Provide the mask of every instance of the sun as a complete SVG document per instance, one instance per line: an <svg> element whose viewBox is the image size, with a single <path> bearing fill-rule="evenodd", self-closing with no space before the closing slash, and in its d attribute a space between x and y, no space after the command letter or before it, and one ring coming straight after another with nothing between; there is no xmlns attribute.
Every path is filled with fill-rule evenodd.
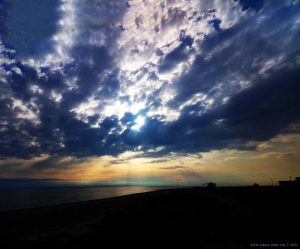
<svg viewBox="0 0 300 249"><path fill-rule="evenodd" d="M141 127L145 124L145 117L144 117L140 115L134 120L134 125L130 128L135 131L140 131Z"/></svg>

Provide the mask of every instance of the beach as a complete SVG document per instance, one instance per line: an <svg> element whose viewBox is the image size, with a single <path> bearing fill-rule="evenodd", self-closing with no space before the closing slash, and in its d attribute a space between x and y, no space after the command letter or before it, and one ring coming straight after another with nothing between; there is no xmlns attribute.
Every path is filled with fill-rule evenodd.
<svg viewBox="0 0 300 249"><path fill-rule="evenodd" d="M195 242L202 248L238 248L257 247L263 243L283 244L297 248L298 244L299 234L292 224L299 224L299 203L297 203L298 189L288 189L277 187L229 187L216 189L200 188L165 189L142 193L91 201L80 202L46 207L4 212L0 213L0 219L1 229L0 238L3 243L38 242L51 243L55 242L74 243L108 242L115 243L116 241L110 239L112 234L114 238L127 242L139 238L152 241L161 240L173 242Z"/></svg>

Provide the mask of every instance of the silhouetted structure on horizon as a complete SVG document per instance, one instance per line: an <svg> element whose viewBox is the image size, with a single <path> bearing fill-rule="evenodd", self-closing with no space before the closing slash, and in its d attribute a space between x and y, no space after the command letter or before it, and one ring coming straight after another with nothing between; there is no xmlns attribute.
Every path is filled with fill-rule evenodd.
<svg viewBox="0 0 300 249"><path fill-rule="evenodd" d="M279 186L282 187L300 187L300 177L295 177L295 180L291 180L291 179L288 181L279 181Z"/></svg>
<svg viewBox="0 0 300 249"><path fill-rule="evenodd" d="M216 183L212 182L208 182L210 183L207 183L207 188L211 189L215 189L216 187Z"/></svg>

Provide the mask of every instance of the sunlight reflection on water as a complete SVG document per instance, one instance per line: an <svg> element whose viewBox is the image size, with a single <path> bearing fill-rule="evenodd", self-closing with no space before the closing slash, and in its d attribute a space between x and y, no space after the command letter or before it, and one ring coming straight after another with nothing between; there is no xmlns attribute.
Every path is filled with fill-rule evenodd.
<svg viewBox="0 0 300 249"><path fill-rule="evenodd" d="M0 211L3 211L19 209L47 206L80 201L94 200L137 193L145 192L155 190L160 188L156 187L142 187L130 186L128 187L83 187L61 188L41 188L19 189L4 189L0 190Z"/></svg>

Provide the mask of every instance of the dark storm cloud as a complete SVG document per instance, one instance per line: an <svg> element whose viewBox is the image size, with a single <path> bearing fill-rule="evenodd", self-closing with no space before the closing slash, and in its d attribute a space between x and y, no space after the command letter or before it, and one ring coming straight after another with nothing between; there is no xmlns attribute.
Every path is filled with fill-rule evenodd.
<svg viewBox="0 0 300 249"><path fill-rule="evenodd" d="M173 51L166 55L164 59L160 65L159 70L161 72L169 71L179 63L186 60L188 57L190 51L189 50L187 47L186 43L190 44L187 40L185 44L185 42L183 42L176 48Z"/></svg>
<svg viewBox="0 0 300 249"><path fill-rule="evenodd" d="M300 97L299 99L300 88L299 84L300 78L300 67L291 71L285 70L274 73L272 77L255 83L254 86L244 90L235 96L225 105L201 116L192 115L187 112L182 112L181 117L176 121L169 124L165 124L155 119L149 119L141 134L133 134L129 130L124 133L126 143L133 145L144 145L145 147L153 145L166 147L159 153L167 153L173 151L189 153L189 152L206 151L214 149L228 148L243 149L256 149L253 147L247 147L247 142L252 141L262 141L267 140L283 131L286 126L300 120Z"/></svg>
<svg viewBox="0 0 300 249"><path fill-rule="evenodd" d="M168 71L172 69L179 63L188 59L189 55L194 51L190 48L193 44L194 40L191 36L186 36L185 31L181 31L179 37L180 45L164 57L159 67L159 72L164 72ZM162 51L158 49L156 52L157 56L161 56L163 55Z"/></svg>
<svg viewBox="0 0 300 249"><path fill-rule="evenodd" d="M26 100L29 100L31 96L30 87L32 83L32 82L36 82L38 78L36 70L28 66L20 64L21 63L16 63L15 66L16 66L21 70L22 74L15 73L11 73L11 75L8 79L8 81L12 91L14 92L15 97Z"/></svg>
<svg viewBox="0 0 300 249"><path fill-rule="evenodd" d="M109 122L108 118L104 122L103 129L91 128L90 125L76 119L73 113L69 111L74 106L83 101L95 91L100 85L98 78L102 71L111 67L111 59L104 47L96 48L89 46L87 47L78 47L74 48L73 57L76 58L76 62L65 69L64 73L43 69L44 77L38 77L38 72L34 68L17 63L12 65L7 65L8 70L15 66L20 69L21 74L11 71L9 77L7 77L8 84L1 82L3 96L0 100L1 110L1 125L3 130L0 134L1 155L4 157L11 157L30 158L44 153L54 155L74 155L79 157L84 156L111 154L116 154L123 148L111 148L110 144L116 139L111 136L109 137L106 144L101 143L102 139L107 138L110 128L105 124ZM34 100L37 104L40 124L36 125L28 120L19 120L17 116L18 107L12 112L13 103L15 99L22 100L25 105L30 109L34 109L30 102ZM64 92L65 85L64 78L75 76L78 78L75 90ZM109 87L102 87L105 89L103 95L111 96L114 88L118 88L118 82L114 83L114 79L110 79L101 84L109 83ZM48 98L52 89L63 94L63 100L59 104ZM33 84L37 85L43 90L43 94L33 93L31 89ZM7 90L5 94L4 90L6 86ZM30 143L35 140L34 144Z"/></svg>
<svg viewBox="0 0 300 249"><path fill-rule="evenodd" d="M112 96L116 89L118 89L118 82L114 75L109 75L101 82L100 78L103 71L112 67L112 58L108 55L107 48L103 47L97 47L90 45L77 45L71 49L71 55L74 62L65 66L61 71L53 71L46 67L41 68L42 75L34 68L16 61L9 64L1 64L9 74L5 77L7 82L1 82L1 96L0 101L1 111L1 130L0 135L1 157L10 157L29 158L46 153L54 156L63 155L88 156L93 155L114 154L123 148L117 149L111 148L109 144L116 140L111 136L107 139L108 133L111 130L103 125L103 129L91 128L90 125L76 119L74 114L70 112L70 109L85 100L101 86L104 90L99 93L99 97ZM36 114L39 123L35 124L27 119L20 119L18 115L23 111L18 106L13 108L15 100L22 101L22 105ZM52 89L63 96L61 102L56 103L50 98ZM74 87L71 91L67 90L66 79L70 79L76 77L76 81ZM36 30L31 25L41 25L32 23L26 26L26 30L19 30L22 32ZM107 11L105 16L102 17L104 21L113 16L116 18L116 16ZM34 85L40 89L42 93L31 91ZM46 161L38 165L47 165L53 161ZM108 142L105 145L101 142L105 137ZM88 39L88 33L84 36ZM12 69L17 68L19 72ZM6 54L7 51L0 51ZM122 12L120 7L118 12ZM11 42L17 47L15 42ZM35 103L35 107L30 103ZM39 110L34 110L36 106ZM94 120L91 116L89 120ZM3 8L1 4L1 12ZM92 12L91 8L88 12ZM19 42L23 42L21 38ZM25 50L18 48L18 50Z"/></svg>
<svg viewBox="0 0 300 249"><path fill-rule="evenodd" d="M230 95L240 87L239 80L247 80L252 81L262 68L264 62L278 57L283 54L287 55L286 61L290 63L294 63L299 52L299 47L298 43L300 36L299 31L291 32L290 28L294 25L299 14L296 6L275 6L274 9L268 10L268 16L263 24L256 23L256 19L246 19L240 22L228 29L209 35L201 45L201 49L206 52L202 55L197 56L189 72L185 73L174 82L178 93L175 99L170 102L171 106L177 107L182 103L190 98L194 94L200 92L210 95ZM281 37L290 37L286 44ZM221 88L219 92L215 93L217 88ZM177 57L173 60L177 62ZM284 16L284 22L282 21Z"/></svg>
<svg viewBox="0 0 300 249"><path fill-rule="evenodd" d="M19 120L10 109L11 103L11 99L1 99L0 103L1 107L1 117L5 117L4 121L2 125L3 130L0 134L1 157L10 157L29 158L43 154L50 154L55 156L62 155L68 155L80 157L109 154L115 155L121 152L125 148L121 147L113 147L112 145L117 138L112 134L108 134L111 128L107 123L112 122L107 119L105 120L102 128L91 128L90 125L76 119L73 114L61 106L54 103L45 97L39 97L40 113L39 117L40 121L39 125L32 124L29 120ZM102 142L103 139L107 139L105 143ZM30 143L35 140L35 144Z"/></svg>
<svg viewBox="0 0 300 249"><path fill-rule="evenodd" d="M66 105L66 107L71 108L85 100L89 96L93 93L99 88L100 84L106 83L108 81L100 81L99 77L104 70L110 68L112 65L112 59L109 55L105 47L81 46L74 48L72 52L72 56L76 61L68 67L65 72L68 77L77 76L76 86L73 90L68 92L64 94L63 105ZM109 84L109 88L118 87L117 83L113 82L114 84ZM103 86L109 93L110 89L104 86Z"/></svg>
<svg viewBox="0 0 300 249"><path fill-rule="evenodd" d="M167 72L188 59L191 54L195 53L194 46L198 46L203 53L198 54L190 69L172 82L176 96L168 103L169 107L180 110L180 116L176 121L165 122L157 116L149 116L145 118L145 123L138 132L131 129L138 115L143 115L146 111L134 114L128 112L120 119L114 115L100 119L100 113L91 113L85 120L78 118L72 109L92 97L98 101L109 100L113 102L117 98L120 88L119 68L115 64L109 45L114 46L114 39L106 46L77 43L70 51L71 63L61 66L61 70L53 70L43 66L40 73L36 68L17 62L3 63L3 68L7 71L6 82L0 78L1 89L0 102L0 158L14 157L26 159L49 153L50 158L32 165L32 170L53 167L68 167L73 161L63 163L59 160L64 156L82 157L108 155L115 156L127 150L135 150L140 147L143 151L143 156L163 156L172 152L185 154L226 148L245 149L252 150L256 148L247 146L247 142L267 140L280 133L290 124L298 122L300 118L299 84L300 80L299 60L300 50L298 43L300 37L299 30L292 25L299 16L297 6L266 5L261 1L239 1L244 12L254 8L254 18L244 18L231 27L222 30L222 22L215 18L211 23L215 30L204 38L203 42L199 45L194 42L194 38L181 32L177 48L167 54L159 50L158 54L161 58L158 72ZM193 97L197 92L215 100L211 107L201 102L182 107L184 103ZM141 93L153 107L159 107L162 103L154 97L167 88L166 82L161 88L147 96L146 91ZM164 21L162 27L177 24L185 14L174 10L169 21ZM23 102L27 112L35 113L37 121L20 117L24 109L13 104L18 100ZM282 58L280 66L265 67L267 62L271 62L277 58ZM82 40L91 38L94 33L89 29L81 36ZM61 100L55 102L51 97L52 90L61 95ZM106 13L101 30L106 23L112 20L113 14ZM98 30L91 20L82 27L92 26L92 30ZM76 78L70 90L65 81ZM38 86L43 92L32 92L32 85ZM109 38L116 38L122 30L118 30ZM153 71L152 81L160 78ZM243 86L240 81L249 81L249 85ZM259 18L262 13L266 16L263 22ZM88 12L94 13L92 9L86 6ZM223 103L224 97L229 97L228 101ZM142 77L149 72L141 72ZM106 32L113 31L111 27ZM19 72L12 68L19 68Z"/></svg>
<svg viewBox="0 0 300 249"><path fill-rule="evenodd" d="M279 133L287 125L300 120L300 101L299 97L300 89L300 67L293 70L284 70L276 72L269 78L265 80L261 80L252 87L243 91L239 94L233 97L226 106L224 106L220 111L219 117L224 120L227 129L231 129L238 138L248 140L266 140Z"/></svg>
<svg viewBox="0 0 300 249"><path fill-rule="evenodd" d="M55 106L48 104L41 117L42 124L39 129L39 139L41 142L41 147L50 154L63 155L70 155L80 157L110 154L114 155L120 152L124 148L113 147L112 145L116 139L114 134L109 134L112 127L107 124L112 123L116 129L113 120L104 120L102 128L91 128L90 125L76 119L73 114ZM60 143L63 143L65 147L61 147ZM103 142L104 138L106 142Z"/></svg>

